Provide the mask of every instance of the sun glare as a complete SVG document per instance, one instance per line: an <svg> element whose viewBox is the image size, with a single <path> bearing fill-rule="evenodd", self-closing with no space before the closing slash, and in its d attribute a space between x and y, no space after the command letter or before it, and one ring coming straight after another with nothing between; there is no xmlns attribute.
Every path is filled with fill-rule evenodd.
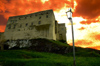
<svg viewBox="0 0 100 66"><path fill-rule="evenodd" d="M73 17L73 22L80 23L81 21L85 21L86 19L81 18L83 17Z"/></svg>
<svg viewBox="0 0 100 66"><path fill-rule="evenodd" d="M41 0L41 2L44 4L46 1L50 1L48 0Z"/></svg>
<svg viewBox="0 0 100 66"><path fill-rule="evenodd" d="M74 11L76 7L77 6L77 2L75 0L74 3Z"/></svg>

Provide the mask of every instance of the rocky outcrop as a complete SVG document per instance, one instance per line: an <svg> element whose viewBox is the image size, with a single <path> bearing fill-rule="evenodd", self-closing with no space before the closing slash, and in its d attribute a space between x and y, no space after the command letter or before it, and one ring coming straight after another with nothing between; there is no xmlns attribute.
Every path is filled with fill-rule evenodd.
<svg viewBox="0 0 100 66"><path fill-rule="evenodd" d="M48 52L57 53L64 54L69 52L73 52L68 49L72 49L72 47L67 45L67 44L62 43L64 44L62 45L60 45L56 43L57 42L53 40L41 39L36 39L26 40L22 39L24 40L11 40L6 42L5 44L7 44L9 49L16 48L16 47L19 48L27 48L29 50L33 50L41 52ZM52 41L54 42L51 42Z"/></svg>

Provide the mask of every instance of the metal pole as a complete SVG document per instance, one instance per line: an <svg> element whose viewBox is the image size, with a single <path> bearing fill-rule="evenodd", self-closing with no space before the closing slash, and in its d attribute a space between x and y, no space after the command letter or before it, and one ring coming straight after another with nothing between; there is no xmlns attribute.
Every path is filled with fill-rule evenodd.
<svg viewBox="0 0 100 66"><path fill-rule="evenodd" d="M74 66L76 66L75 59L75 51L74 40L74 32L73 27L73 23L72 19L70 19L71 23L72 32L72 36L73 46L73 58L74 56L73 61Z"/></svg>

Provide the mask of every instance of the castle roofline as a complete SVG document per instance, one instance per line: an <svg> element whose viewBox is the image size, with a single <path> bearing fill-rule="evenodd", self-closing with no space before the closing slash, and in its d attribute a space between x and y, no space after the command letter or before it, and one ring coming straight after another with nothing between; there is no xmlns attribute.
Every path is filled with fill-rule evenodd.
<svg viewBox="0 0 100 66"><path fill-rule="evenodd" d="M61 25L65 25L65 23L58 23Z"/></svg>
<svg viewBox="0 0 100 66"><path fill-rule="evenodd" d="M20 17L30 15L39 13L49 11L54 11L51 9L47 10L45 10L32 13L23 15L13 16L12 16L8 18Z"/></svg>

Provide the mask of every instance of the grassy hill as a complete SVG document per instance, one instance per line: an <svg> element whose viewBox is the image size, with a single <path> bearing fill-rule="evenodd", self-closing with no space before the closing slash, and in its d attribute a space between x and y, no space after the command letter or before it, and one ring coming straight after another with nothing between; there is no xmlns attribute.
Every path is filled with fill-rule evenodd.
<svg viewBox="0 0 100 66"><path fill-rule="evenodd" d="M0 65L7 66L73 66L73 57L72 46L69 46L68 44L57 41L42 39L34 39L36 40L31 40L32 43L38 43L36 44L38 45L34 44L36 45L33 44L31 47L22 49L16 48L18 49L14 48L9 50L4 50L0 51ZM78 47L74 48L76 49L76 66L100 66L100 51L92 49L87 48L87 49L82 48Z"/></svg>
<svg viewBox="0 0 100 66"><path fill-rule="evenodd" d="M43 52L28 51L26 50L6 50L4 51L0 51L0 64L4 66L72 66L73 64L73 57L71 56L64 55L51 53ZM85 57L80 57L76 56L76 65L79 66L100 66L100 57L89 57L91 56Z"/></svg>

